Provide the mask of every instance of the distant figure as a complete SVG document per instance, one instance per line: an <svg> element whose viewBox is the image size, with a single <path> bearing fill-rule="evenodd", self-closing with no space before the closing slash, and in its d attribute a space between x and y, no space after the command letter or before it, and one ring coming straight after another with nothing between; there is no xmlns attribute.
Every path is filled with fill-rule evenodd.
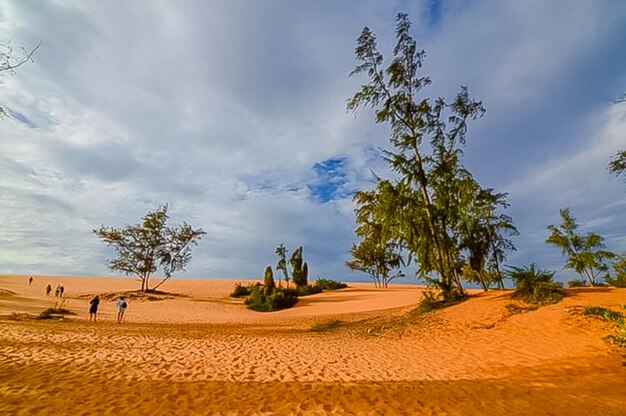
<svg viewBox="0 0 626 416"><path fill-rule="evenodd" d="M29 286L31 286L33 281L34 280L32 276L30 276L29 279Z"/></svg>
<svg viewBox="0 0 626 416"><path fill-rule="evenodd" d="M125 312L128 305L124 297L120 297L117 303L118 310L117 319L117 323L122 323Z"/></svg>
<svg viewBox="0 0 626 416"><path fill-rule="evenodd" d="M89 302L90 306L89 311L90 317L90 321L96 322L97 314L98 307L100 302L99 295L97 295Z"/></svg>
<svg viewBox="0 0 626 416"><path fill-rule="evenodd" d="M59 297L62 297L64 292L64 287L61 285L59 288Z"/></svg>
<svg viewBox="0 0 626 416"><path fill-rule="evenodd" d="M60 286L61 288L60 284L57 284L56 288L55 289L55 297L59 297L60 295Z"/></svg>
<svg viewBox="0 0 626 416"><path fill-rule="evenodd" d="M52 290L52 288L51 284L48 284L46 288L46 296L50 296L50 294Z"/></svg>

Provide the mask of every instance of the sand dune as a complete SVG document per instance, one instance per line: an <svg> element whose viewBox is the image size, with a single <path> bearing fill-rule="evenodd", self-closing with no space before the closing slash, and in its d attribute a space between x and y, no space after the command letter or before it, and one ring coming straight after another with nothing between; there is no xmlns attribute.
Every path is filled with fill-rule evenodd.
<svg viewBox="0 0 626 416"><path fill-rule="evenodd" d="M605 323L576 313L577 308L591 304L618 309L626 300L625 289L573 289L561 303L513 316L507 312L511 292L476 293L465 303L426 315L412 313L420 297L421 287L398 285L382 292L367 284L350 284L351 288L304 298L294 309L268 313L252 312L228 295L237 280L171 280L161 288L177 295L163 300L131 300L124 325L116 325L114 302L103 302L97 323L88 322L88 299L93 295L137 289L137 282L128 278L35 277L33 285L28 287L27 276L0 276L0 414L259 414L597 414L622 415L626 370L618 353L603 340L609 330ZM78 314L64 321L8 320L13 313L36 314L60 301L44 296L47 283L65 285L63 305Z"/></svg>

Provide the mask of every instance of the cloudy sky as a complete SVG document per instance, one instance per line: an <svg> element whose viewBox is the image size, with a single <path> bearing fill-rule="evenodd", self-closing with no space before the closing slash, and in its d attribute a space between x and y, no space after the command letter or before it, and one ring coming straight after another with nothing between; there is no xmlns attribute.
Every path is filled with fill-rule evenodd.
<svg viewBox="0 0 626 416"><path fill-rule="evenodd" d="M274 247L283 242L290 250L301 243L313 278L320 276L352 281L360 276L344 269L354 234L352 192L372 186L372 171L386 173L377 148L388 148L388 128L374 125L371 112L347 113L346 101L366 79L347 76L354 67L354 42L366 24L377 34L382 52L389 57L394 40L394 16L401 10L412 16L414 34L427 56L423 72L434 80L424 95L452 97L462 84L487 107L486 117L470 125L465 164L483 186L510 193L510 213L522 234L514 240L519 250L509 256L509 265L534 263L557 270L563 280L574 276L561 270L564 262L557 249L545 246L546 225L559 222L558 209L569 206L584 230L602 233L610 250L626 252L626 182L607 173L609 157L626 144L626 104L611 104L626 88L626 1L538 0L306 1L110 1L56 0L31 2L0 0L0 41L31 47L42 41L34 62L20 67L15 75L0 75L0 103L10 116L0 120L0 273L108 275L105 261L113 254L90 231L101 225L119 226L136 222L148 211L168 202L173 224L184 220L206 231L184 276L258 277L266 265L275 263Z"/></svg>

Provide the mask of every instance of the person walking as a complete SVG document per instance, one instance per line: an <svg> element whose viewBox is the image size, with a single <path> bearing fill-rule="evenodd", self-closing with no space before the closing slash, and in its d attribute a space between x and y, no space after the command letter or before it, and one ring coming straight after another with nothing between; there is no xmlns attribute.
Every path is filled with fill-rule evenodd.
<svg viewBox="0 0 626 416"><path fill-rule="evenodd" d="M99 295L97 295L89 302L90 306L89 311L90 317L90 321L96 322L97 317L97 313L98 307L100 302Z"/></svg>
<svg viewBox="0 0 626 416"><path fill-rule="evenodd" d="M60 286L61 288L60 284L57 284L56 288L55 289L55 297L59 297L60 295Z"/></svg>
<svg viewBox="0 0 626 416"><path fill-rule="evenodd" d="M52 290L52 288L51 284L48 284L46 288L46 296L50 296L50 294Z"/></svg>
<svg viewBox="0 0 626 416"><path fill-rule="evenodd" d="M29 282L29 286L33 285L32 284L34 279L33 280L33 276L30 276L28 282Z"/></svg>
<svg viewBox="0 0 626 416"><path fill-rule="evenodd" d="M118 299L117 306L118 310L117 319L117 323L122 323L124 315L128 305L124 297L123 296Z"/></svg>

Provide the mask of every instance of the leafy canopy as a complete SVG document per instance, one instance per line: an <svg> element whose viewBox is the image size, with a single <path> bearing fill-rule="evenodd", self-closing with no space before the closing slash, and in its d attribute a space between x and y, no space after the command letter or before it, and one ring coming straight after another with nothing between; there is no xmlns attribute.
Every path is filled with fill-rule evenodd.
<svg viewBox="0 0 626 416"><path fill-rule="evenodd" d="M376 123L387 123L391 129L390 140L393 150L384 151L384 156L399 179L394 181L379 179L375 190L356 192L355 197L358 228L356 233L364 239L359 245L353 246L354 265L372 271L376 264L384 264L387 256L392 267L396 261L394 250L401 247L408 256L408 263L415 261L418 265L418 274L425 276L434 271L438 276L437 283L445 296L452 297L463 293L462 282L463 252L468 250L472 237L465 234L470 230L464 220L488 224L488 249L482 250L481 256L489 256L487 252L498 253L491 256L501 262L504 251L512 247L508 240L501 238L505 229L512 230L512 221L505 227L496 227L501 219L490 210L475 211L473 215L491 215L490 219L469 218L470 208L479 196L480 187L460 161L465 147L468 121L482 117L485 111L480 101L472 100L466 87L462 88L453 100L420 98L421 91L431 83L430 77L419 75L426 52L417 48L417 44L410 33L411 24L407 14L399 13L396 19L396 44L391 62L384 68L384 58L377 45L375 34L366 26L362 31L355 50L357 65L350 75L364 74L368 79L348 102L348 109L353 111L363 107L373 107ZM492 207L502 206L503 196L492 201Z"/></svg>
<svg viewBox="0 0 626 416"><path fill-rule="evenodd" d="M191 244L196 244L203 234L207 234L201 229L195 229L185 222L176 228L167 226L168 217L167 213L168 207L165 205L154 211L149 212L144 216L140 224L130 225L120 228L102 226L92 231L106 244L115 248L117 254L116 258L108 262L108 267L112 270L139 277L142 291L149 291L149 280L152 274L160 267L164 275L165 279L153 289L157 288L175 272L184 270L191 258Z"/></svg>
<svg viewBox="0 0 626 416"><path fill-rule="evenodd" d="M605 249L602 237L596 233L590 232L585 235L576 233L579 226L576 222L575 218L571 215L569 208L559 210L562 222L559 226L548 225L547 229L551 232L545 242L560 248L563 255L567 256L565 267L573 269L578 273L592 286L596 284L598 279L603 273L607 274L608 269L607 260L614 258L615 254Z"/></svg>

